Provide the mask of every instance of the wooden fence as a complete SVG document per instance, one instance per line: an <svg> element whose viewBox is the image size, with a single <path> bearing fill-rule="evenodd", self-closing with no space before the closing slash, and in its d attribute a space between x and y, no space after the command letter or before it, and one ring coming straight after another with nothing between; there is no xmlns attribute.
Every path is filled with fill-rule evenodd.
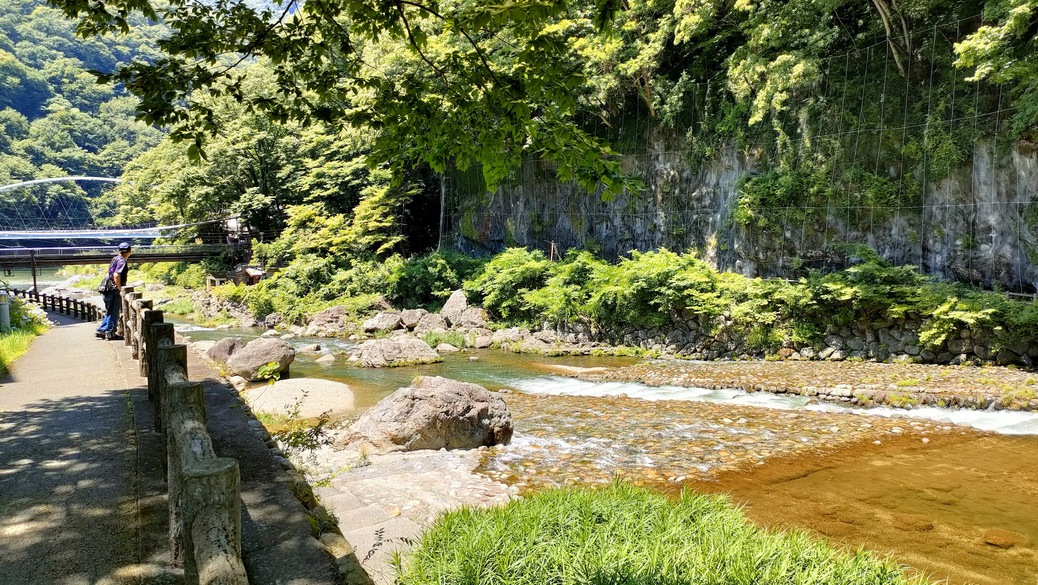
<svg viewBox="0 0 1038 585"><path fill-rule="evenodd" d="M172 323L164 323L162 311L152 309L151 300L145 300L131 287L124 287L119 329L140 365L142 375L148 377L148 393L155 415L155 428L165 436L166 469L170 522L170 541L173 563L184 567L185 583L192 585L247 585L248 581L241 558L241 510L239 466L235 459L216 457L205 426L206 416L202 383L188 381L186 346L175 344Z"/></svg>
<svg viewBox="0 0 1038 585"><path fill-rule="evenodd" d="M45 310L59 313L76 318L88 321L96 321L100 319L100 310L96 305L79 300L55 295L41 294L35 291L13 290L5 291L13 296L31 301L39 305Z"/></svg>

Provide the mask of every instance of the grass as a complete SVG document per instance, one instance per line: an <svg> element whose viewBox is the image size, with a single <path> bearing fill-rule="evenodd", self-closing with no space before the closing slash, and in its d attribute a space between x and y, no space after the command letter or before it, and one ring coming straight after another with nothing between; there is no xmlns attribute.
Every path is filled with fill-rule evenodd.
<svg viewBox="0 0 1038 585"><path fill-rule="evenodd" d="M431 332L422 336L422 340L426 342L429 346L434 348L442 343L446 343L458 348L464 348L466 344L465 334L455 331L449 331L444 333L436 332Z"/></svg>
<svg viewBox="0 0 1038 585"><path fill-rule="evenodd" d="M9 366L19 357L27 351L33 338L42 333L46 329L42 328L28 330L22 329L16 329L9 333L0 334L0 376L6 375L9 371Z"/></svg>
<svg viewBox="0 0 1038 585"><path fill-rule="evenodd" d="M894 562L881 559L861 550L849 553L802 533L774 532L755 527L723 496L684 493L677 502L654 492L618 483L604 490L566 489L545 491L496 509L478 510L468 508L446 514L423 536L409 558L395 558L400 585L568 585L801 584L923 584L925 579L904 577Z"/></svg>

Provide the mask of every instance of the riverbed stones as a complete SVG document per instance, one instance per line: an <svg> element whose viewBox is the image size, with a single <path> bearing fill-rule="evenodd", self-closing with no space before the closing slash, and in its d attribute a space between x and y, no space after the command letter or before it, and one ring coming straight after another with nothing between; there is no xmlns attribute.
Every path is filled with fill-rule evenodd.
<svg viewBox="0 0 1038 585"><path fill-rule="evenodd" d="M380 312L371 318L363 322L362 329L367 333L383 333L392 331L400 327L402 323L400 314L395 312Z"/></svg>
<svg viewBox="0 0 1038 585"><path fill-rule="evenodd" d="M446 321L450 326L461 325L462 320L462 316L469 307L464 292L460 289L452 292L450 296L439 313Z"/></svg>
<svg viewBox="0 0 1038 585"><path fill-rule="evenodd" d="M432 363L441 361L439 354L425 342L419 339L404 335L383 339L368 340L361 344L349 359L362 367L389 367Z"/></svg>
<svg viewBox="0 0 1038 585"><path fill-rule="evenodd" d="M353 410L355 405L353 392L348 385L338 382L313 378L294 378L279 380L272 384L260 386L247 391L245 395L245 399L254 412L296 418L316 418L326 414L329 418L336 418Z"/></svg>
<svg viewBox="0 0 1038 585"><path fill-rule="evenodd" d="M481 386L440 377L420 377L409 387L400 389L363 414L337 442L336 448L367 449L382 453L426 449L465 449L508 443L512 437L513 427L511 415L502 397Z"/></svg>
<svg viewBox="0 0 1038 585"><path fill-rule="evenodd" d="M282 374L288 373L290 365L295 357L295 350L286 342L280 339L272 338L260 338L252 341L232 353L226 363L227 368L235 375L239 375L251 381L260 381L259 372L260 368L268 364L276 363L278 371Z"/></svg>
<svg viewBox="0 0 1038 585"><path fill-rule="evenodd" d="M458 326L464 329L480 329L485 328L488 322L488 317L486 311L481 307L469 307L461 313L459 320Z"/></svg>

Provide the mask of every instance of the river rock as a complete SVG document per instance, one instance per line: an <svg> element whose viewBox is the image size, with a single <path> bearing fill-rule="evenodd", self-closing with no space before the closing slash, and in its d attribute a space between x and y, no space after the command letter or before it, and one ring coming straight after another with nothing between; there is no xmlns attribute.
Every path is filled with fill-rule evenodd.
<svg viewBox="0 0 1038 585"><path fill-rule="evenodd" d="M338 449L363 447L381 452L404 451L423 449L453 449L489 446L510 441L513 431L511 415L503 399L479 385L437 377L420 377L409 387L400 389L363 414L336 444Z"/></svg>
<svg viewBox="0 0 1038 585"><path fill-rule="evenodd" d="M325 354L315 360L315 364L316 363L324 365L329 365L335 363L336 359L334 355L330 354Z"/></svg>
<svg viewBox="0 0 1038 585"><path fill-rule="evenodd" d="M364 367L388 367L421 364L437 362L441 360L439 354L424 341L408 336L397 336L390 338L365 341L349 359Z"/></svg>
<svg viewBox="0 0 1038 585"><path fill-rule="evenodd" d="M327 413L331 417L343 414L354 409L354 395L349 386L340 382L311 378L280 379L274 383L253 388L245 393L245 399L254 412L267 414L287 416L291 418L315 418Z"/></svg>
<svg viewBox="0 0 1038 585"><path fill-rule="evenodd" d="M305 335L316 335L322 333L326 335L334 335L342 332L345 328L345 319L346 309L341 306L334 306L319 312L312 317L305 331Z"/></svg>
<svg viewBox="0 0 1038 585"><path fill-rule="evenodd" d="M387 332L392 331L401 326L401 317L399 313L389 312L379 312L373 317L365 321L362 325L362 329L367 333L380 332Z"/></svg>
<svg viewBox="0 0 1038 585"><path fill-rule="evenodd" d="M469 307L461 313L458 326L465 329L481 329L486 327L488 320L486 312L482 307Z"/></svg>
<svg viewBox="0 0 1038 585"><path fill-rule="evenodd" d="M404 327L410 330L414 330L425 315L429 314L427 310L419 308L420 309L409 309L405 310L400 313L401 323Z"/></svg>
<svg viewBox="0 0 1038 585"><path fill-rule="evenodd" d="M217 341L215 345L206 351L206 356L210 359L221 364L226 364L234 353L246 345L242 339L235 337L227 337Z"/></svg>
<svg viewBox="0 0 1038 585"><path fill-rule="evenodd" d="M258 371L261 367L270 363L278 363L278 372L287 373L296 353L291 345L280 339L268 338L260 338L252 341L232 353L226 363L228 369L234 374L239 375L251 381L259 381Z"/></svg>
<svg viewBox="0 0 1038 585"><path fill-rule="evenodd" d="M440 314L427 313L420 318L419 321L414 328L414 333L417 335L422 335L433 331L440 330L446 331L448 325L445 319Z"/></svg>
<svg viewBox="0 0 1038 585"><path fill-rule="evenodd" d="M439 353L454 353L460 351L459 347L446 343L441 343L434 349Z"/></svg>
<svg viewBox="0 0 1038 585"><path fill-rule="evenodd" d="M509 342L519 342L522 338L522 331L517 327L516 327L495 331L492 336L492 343L500 345L501 344Z"/></svg>
<svg viewBox="0 0 1038 585"><path fill-rule="evenodd" d="M439 313L446 321L449 326L461 325L462 316L468 308L467 298L462 290L454 290Z"/></svg>

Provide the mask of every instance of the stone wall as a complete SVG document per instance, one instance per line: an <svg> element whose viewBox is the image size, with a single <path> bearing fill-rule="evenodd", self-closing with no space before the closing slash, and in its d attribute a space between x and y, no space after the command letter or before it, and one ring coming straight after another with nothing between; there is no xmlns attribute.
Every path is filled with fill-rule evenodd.
<svg viewBox="0 0 1038 585"><path fill-rule="evenodd" d="M766 227L745 227L733 221L741 181L759 171L758 155L728 146L713 160L693 167L686 153L664 139L654 139L646 153L625 158L625 169L642 177L647 188L639 195L624 194L606 202L600 196L554 180L553 167L544 161L529 161L513 182L489 194L472 175L455 173L447 182L453 204L452 224L458 248L488 255L516 245L540 249L589 248L613 259L632 250L647 250L665 247L675 251L695 249L702 258L721 270L734 270L748 276L798 277L806 268L841 269L847 260L842 244L866 244L897 265L915 264L925 273L991 287L997 284L1014 291L1034 291L1038 281L1038 148L1024 141L1007 148L988 142L978 142L973 159L936 184L923 182L922 201L895 208L871 209L828 207L775 211Z"/></svg>
<svg viewBox="0 0 1038 585"><path fill-rule="evenodd" d="M771 353L753 345L734 330L731 322L722 317L711 323L689 320L665 328L643 329L630 327L599 331L579 324L554 328L547 327L531 336L546 343L580 344L595 343L635 347L693 359L711 360L779 357L783 359L840 361L851 359L878 361L900 361L949 365L990 363L1033 367L1038 355L1038 340L1012 339L1001 329L975 331L964 329L953 332L937 347L925 347L920 340L920 331L924 323L919 316L894 320L859 322L852 326L830 326L824 333L823 339L814 343L796 343L788 341L776 352Z"/></svg>

